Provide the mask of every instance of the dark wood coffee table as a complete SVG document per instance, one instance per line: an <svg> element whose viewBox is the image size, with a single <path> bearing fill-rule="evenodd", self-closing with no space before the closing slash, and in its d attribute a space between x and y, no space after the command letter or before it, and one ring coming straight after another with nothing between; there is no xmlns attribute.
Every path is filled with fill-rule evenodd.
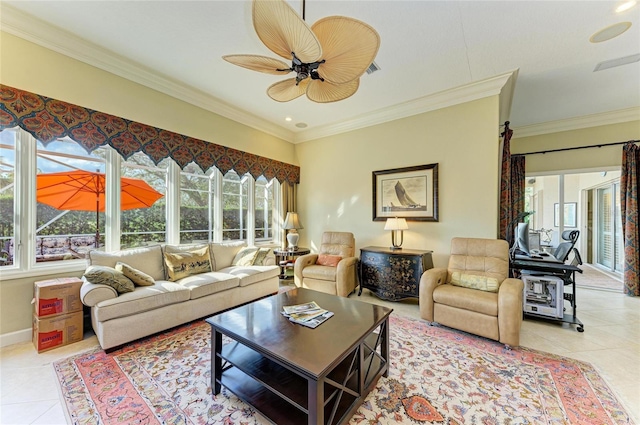
<svg viewBox="0 0 640 425"><path fill-rule="evenodd" d="M388 375L389 333L389 316L393 309L299 288L284 293L265 298L221 313L205 320L212 326L212 388L214 394L220 394L222 384L240 398L254 407L272 422L278 424L342 424L348 421L369 392L373 389L379 377ZM322 308L333 311L335 315L314 329L293 323L281 314L282 306L306 303L315 300ZM223 346L222 335L234 341Z"/></svg>

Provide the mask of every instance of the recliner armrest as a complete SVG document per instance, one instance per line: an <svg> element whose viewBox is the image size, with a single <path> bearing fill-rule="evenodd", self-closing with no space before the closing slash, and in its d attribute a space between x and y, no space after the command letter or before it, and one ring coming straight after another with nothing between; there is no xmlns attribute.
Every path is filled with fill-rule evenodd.
<svg viewBox="0 0 640 425"><path fill-rule="evenodd" d="M347 297L350 293L354 291L357 284L357 265L358 257L346 257L339 261L337 266L336 277L336 291L338 296Z"/></svg>
<svg viewBox="0 0 640 425"><path fill-rule="evenodd" d="M319 254L315 254L311 253L313 254L308 254L297 257L295 261L294 268L294 282L297 287L302 287L302 270L306 267L315 264Z"/></svg>
<svg viewBox="0 0 640 425"><path fill-rule="evenodd" d="M507 278L501 283L498 294L498 320L500 337L499 341L513 347L519 346L519 341L523 312L523 290L524 284L522 280L513 278Z"/></svg>
<svg viewBox="0 0 640 425"><path fill-rule="evenodd" d="M447 269L443 268L433 268L425 271L421 276L419 290L419 300L420 314L421 318L430 322L434 322L433 307L433 292L437 286L446 283L447 275Z"/></svg>

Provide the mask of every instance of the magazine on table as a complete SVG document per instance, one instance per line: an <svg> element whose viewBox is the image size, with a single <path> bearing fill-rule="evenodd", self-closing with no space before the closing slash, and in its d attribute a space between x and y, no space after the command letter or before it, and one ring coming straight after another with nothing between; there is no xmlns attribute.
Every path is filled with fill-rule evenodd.
<svg viewBox="0 0 640 425"><path fill-rule="evenodd" d="M282 314L291 321L308 327L315 328L335 314L334 313L322 308L315 302L310 302L302 304L290 306L283 306Z"/></svg>

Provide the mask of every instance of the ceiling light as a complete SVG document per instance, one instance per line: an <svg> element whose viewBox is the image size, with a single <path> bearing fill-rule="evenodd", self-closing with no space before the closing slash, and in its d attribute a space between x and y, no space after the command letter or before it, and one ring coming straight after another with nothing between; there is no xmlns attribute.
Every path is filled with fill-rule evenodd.
<svg viewBox="0 0 640 425"><path fill-rule="evenodd" d="M296 127L301 128L306 128L308 125L306 123L302 122L295 124Z"/></svg>
<svg viewBox="0 0 640 425"><path fill-rule="evenodd" d="M626 2L625 2L616 8L615 10L617 13L621 13L625 11L630 9L636 5L636 0L630 0Z"/></svg>
<svg viewBox="0 0 640 425"><path fill-rule="evenodd" d="M593 43L597 43L609 40L614 38L620 35L626 31L631 27L632 23L630 22L622 22L609 26L593 34L588 40Z"/></svg>
<svg viewBox="0 0 640 425"><path fill-rule="evenodd" d="M292 121L292 117L288 116L285 118L285 121L290 122Z"/></svg>

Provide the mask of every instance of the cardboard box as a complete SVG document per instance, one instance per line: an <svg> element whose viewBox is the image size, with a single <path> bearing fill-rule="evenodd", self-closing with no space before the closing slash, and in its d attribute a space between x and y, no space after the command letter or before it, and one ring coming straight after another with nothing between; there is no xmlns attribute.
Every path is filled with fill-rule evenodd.
<svg viewBox="0 0 640 425"><path fill-rule="evenodd" d="M40 317L33 315L33 326L32 341L38 353L46 351L76 342L83 340L83 311L78 312L53 316Z"/></svg>
<svg viewBox="0 0 640 425"><path fill-rule="evenodd" d="M80 289L82 284L82 280L78 278L58 278L42 281L38 281L34 283L34 313L39 317L50 316L82 311L83 307L80 297Z"/></svg>

